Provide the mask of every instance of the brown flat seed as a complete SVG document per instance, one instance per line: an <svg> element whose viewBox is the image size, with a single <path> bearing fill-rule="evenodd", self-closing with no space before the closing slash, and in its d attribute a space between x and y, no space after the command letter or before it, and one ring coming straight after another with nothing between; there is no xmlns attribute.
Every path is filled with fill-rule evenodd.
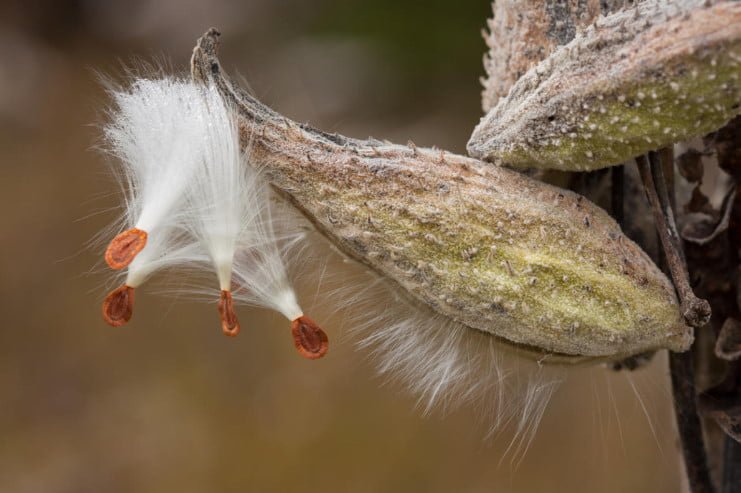
<svg viewBox="0 0 741 493"><path fill-rule="evenodd" d="M111 326L118 327L126 324L130 319L133 313L134 293L134 288L123 284L122 286L109 293L105 299L102 306L102 312L105 322Z"/></svg>
<svg viewBox="0 0 741 493"><path fill-rule="evenodd" d="M232 295L230 291L222 290L218 305L218 309L220 316L222 329L225 335L233 337L239 333L240 327L238 319L234 310Z"/></svg>
<svg viewBox="0 0 741 493"><path fill-rule="evenodd" d="M302 356L308 359L317 359L323 357L326 353L328 349L328 338L326 334L313 320L306 316L302 316L292 321L291 325L291 329L294 340L295 347Z"/></svg>
<svg viewBox="0 0 741 493"><path fill-rule="evenodd" d="M120 270L129 265L140 251L144 248L147 242L147 232L136 228L132 228L119 234L111 241L106 250L105 255L105 262L113 269Z"/></svg>

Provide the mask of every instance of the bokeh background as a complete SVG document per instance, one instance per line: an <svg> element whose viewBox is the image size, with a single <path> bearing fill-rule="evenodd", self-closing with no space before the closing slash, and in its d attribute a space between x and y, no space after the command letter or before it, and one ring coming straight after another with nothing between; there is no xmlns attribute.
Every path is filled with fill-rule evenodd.
<svg viewBox="0 0 741 493"><path fill-rule="evenodd" d="M479 34L491 9L487 1L319 0L184 0L78 1L4 0L0 3L0 400L0 491L16 493L57 492L439 492L675 492L682 486L665 357L660 354L648 368L626 375L601 368L568 370L530 448L523 457L503 456L513 432L507 429L489 439L475 408L423 417L402 387L377 377L372 363L338 322L327 327L333 342L328 357L315 363L297 357L287 337L285 321L263 310L242 309L239 316L248 327L235 341L221 336L213 305L173 301L144 288L138 298L136 315L129 327L113 329L103 324L99 308L109 278L98 262L103 249L87 242L115 218L116 190L102 157L94 148L107 102L98 74L120 75L122 63L165 58L175 70L185 71L195 39L211 25L222 29L222 65L234 75L239 74L261 100L293 119L356 137L376 137L463 152L467 137L480 116L479 97L483 42ZM308 279L302 279L305 300L323 296Z"/></svg>

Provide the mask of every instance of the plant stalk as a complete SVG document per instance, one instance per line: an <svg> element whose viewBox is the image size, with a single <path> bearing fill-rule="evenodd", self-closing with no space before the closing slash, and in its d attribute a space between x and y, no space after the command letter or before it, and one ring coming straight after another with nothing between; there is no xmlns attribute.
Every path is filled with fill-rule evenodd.
<svg viewBox="0 0 741 493"><path fill-rule="evenodd" d="M697 298L691 288L683 252L675 224L670 196L664 176L661 160L658 153L652 153L649 160L644 156L637 157L636 161L655 221L669 268L682 304L683 312L688 323L697 328L707 323L710 315L710 307L706 300ZM669 362L674 398L674 406L685 466L690 488L693 493L712 493L716 490L711 480L701 423L698 413L693 364L691 350L682 353L670 352Z"/></svg>

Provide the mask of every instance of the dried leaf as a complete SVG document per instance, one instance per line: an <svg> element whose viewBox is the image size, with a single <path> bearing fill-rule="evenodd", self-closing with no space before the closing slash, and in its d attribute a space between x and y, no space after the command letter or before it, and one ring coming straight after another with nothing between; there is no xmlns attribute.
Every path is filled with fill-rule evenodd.
<svg viewBox="0 0 741 493"><path fill-rule="evenodd" d="M676 158L676 164L679 172L689 183L700 183L702 180L704 169L701 159L704 153L691 148Z"/></svg>
<svg viewBox="0 0 741 493"><path fill-rule="evenodd" d="M717 338L715 348L715 353L719 358L730 361L741 358L741 321L729 317L724 323Z"/></svg>
<svg viewBox="0 0 741 493"><path fill-rule="evenodd" d="M741 443L741 364L737 361L730 363L724 381L699 395L699 408L703 415L713 418L726 434Z"/></svg>
<svg viewBox="0 0 741 493"><path fill-rule="evenodd" d="M685 211L692 213L704 213L704 215L712 217L713 210L708 198L704 194L701 190L701 186L698 185L693 188L689 202L685 206Z"/></svg>
<svg viewBox="0 0 741 493"><path fill-rule="evenodd" d="M731 214L736 194L736 189L734 186L726 195L722 204L720 214L694 214L686 216L686 223L682 230L681 235L684 240L699 245L706 245L728 229Z"/></svg>
<svg viewBox="0 0 741 493"><path fill-rule="evenodd" d="M736 117L727 125L710 136L709 141L717 154L719 167L733 177L737 183L741 181L741 117Z"/></svg>

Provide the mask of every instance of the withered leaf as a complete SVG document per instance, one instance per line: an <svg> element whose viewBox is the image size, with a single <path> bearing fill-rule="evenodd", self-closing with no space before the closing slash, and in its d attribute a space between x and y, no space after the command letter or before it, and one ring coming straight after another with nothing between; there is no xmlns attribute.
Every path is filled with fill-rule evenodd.
<svg viewBox="0 0 741 493"><path fill-rule="evenodd" d="M676 165L681 176L691 183L700 183L702 180L704 169L701 159L703 155L703 153L695 149L690 148L676 158Z"/></svg>
<svg viewBox="0 0 741 493"><path fill-rule="evenodd" d="M726 195L723 200L720 211L711 215L705 214L691 214L687 216L685 225L682 230L681 235L684 240L699 245L704 245L710 242L728 229L732 210L736 194L736 189L734 186ZM710 207L705 197L705 206L704 210Z"/></svg>
<svg viewBox="0 0 741 493"><path fill-rule="evenodd" d="M719 358L731 361L741 358L741 321L729 317L724 323L717 338L715 348L715 353Z"/></svg>

